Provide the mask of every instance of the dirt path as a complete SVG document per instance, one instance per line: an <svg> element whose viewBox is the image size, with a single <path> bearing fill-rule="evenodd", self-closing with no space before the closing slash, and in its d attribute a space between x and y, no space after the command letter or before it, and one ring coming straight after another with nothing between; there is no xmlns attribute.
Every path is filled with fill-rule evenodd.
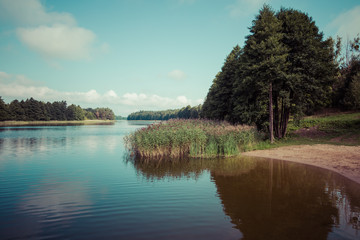
<svg viewBox="0 0 360 240"><path fill-rule="evenodd" d="M321 144L315 145L302 145L281 147L279 148L267 150L260 150L243 153L243 155L261 157L284 160L302 163L317 166L337 172L348 178L360 183L360 146L344 146Z"/></svg>

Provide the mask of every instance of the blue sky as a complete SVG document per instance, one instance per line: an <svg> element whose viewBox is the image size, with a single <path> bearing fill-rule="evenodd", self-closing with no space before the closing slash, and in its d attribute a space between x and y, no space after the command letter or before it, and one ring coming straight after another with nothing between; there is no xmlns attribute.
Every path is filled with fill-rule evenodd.
<svg viewBox="0 0 360 240"><path fill-rule="evenodd" d="M0 96L8 102L14 99L25 99L31 97L44 101L57 101L64 100L85 107L111 107L116 114L125 116L134 111L143 110L160 110L178 108L188 105L197 105L203 101L215 75L220 70L225 58L236 44L243 46L245 38L249 33L248 27L263 4L267 3L277 10L282 6L297 9L309 14L326 37L339 35L350 39L360 32L360 2L356 0L328 1L322 0L187 0L62 0L0 0Z"/></svg>

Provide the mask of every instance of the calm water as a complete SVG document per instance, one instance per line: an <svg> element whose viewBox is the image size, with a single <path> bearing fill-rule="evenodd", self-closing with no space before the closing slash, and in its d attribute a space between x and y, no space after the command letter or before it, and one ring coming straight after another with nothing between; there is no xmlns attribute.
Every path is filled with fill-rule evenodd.
<svg viewBox="0 0 360 240"><path fill-rule="evenodd" d="M194 160L156 163L152 162L146 163L126 158L123 142L123 136L142 126L120 121L114 125L0 128L0 239L203 239L360 239L360 223L357 219L360 214L360 186L333 173L312 167L280 161L249 158L203 160Z"/></svg>

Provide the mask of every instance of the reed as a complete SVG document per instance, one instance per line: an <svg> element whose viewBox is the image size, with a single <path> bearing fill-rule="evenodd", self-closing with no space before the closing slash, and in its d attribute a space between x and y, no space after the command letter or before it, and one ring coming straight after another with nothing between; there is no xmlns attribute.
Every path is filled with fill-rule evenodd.
<svg viewBox="0 0 360 240"><path fill-rule="evenodd" d="M251 147L257 141L257 130L253 127L242 125L232 125L226 122L220 122L205 120L168 120L170 121L152 124L145 128L140 129L125 137L126 146L130 150L132 154L143 159L159 159L166 158L175 159L191 157L204 158L222 156L232 156L237 155L241 152Z"/></svg>

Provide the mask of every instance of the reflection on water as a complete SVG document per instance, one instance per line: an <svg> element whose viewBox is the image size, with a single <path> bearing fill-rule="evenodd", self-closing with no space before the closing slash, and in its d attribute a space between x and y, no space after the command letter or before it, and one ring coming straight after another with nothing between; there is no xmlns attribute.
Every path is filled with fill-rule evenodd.
<svg viewBox="0 0 360 240"><path fill-rule="evenodd" d="M139 172L148 180L167 178L197 177L205 171L210 171L212 181L216 184L218 195L221 200L225 214L230 217L232 223L243 235L243 239L360 239L360 190L359 185L335 173L309 166L282 161L257 159L249 157L237 158L204 160L196 159L184 161L162 162L163 163L137 161L133 162Z"/></svg>
<svg viewBox="0 0 360 240"><path fill-rule="evenodd" d="M252 158L248 157L219 159L192 159L180 161L137 161L128 157L123 145L123 137L143 125L119 121L115 125L85 126L23 127L0 131L0 239L265 239L360 239L359 219L360 209L360 186L334 173L316 168L287 162Z"/></svg>

